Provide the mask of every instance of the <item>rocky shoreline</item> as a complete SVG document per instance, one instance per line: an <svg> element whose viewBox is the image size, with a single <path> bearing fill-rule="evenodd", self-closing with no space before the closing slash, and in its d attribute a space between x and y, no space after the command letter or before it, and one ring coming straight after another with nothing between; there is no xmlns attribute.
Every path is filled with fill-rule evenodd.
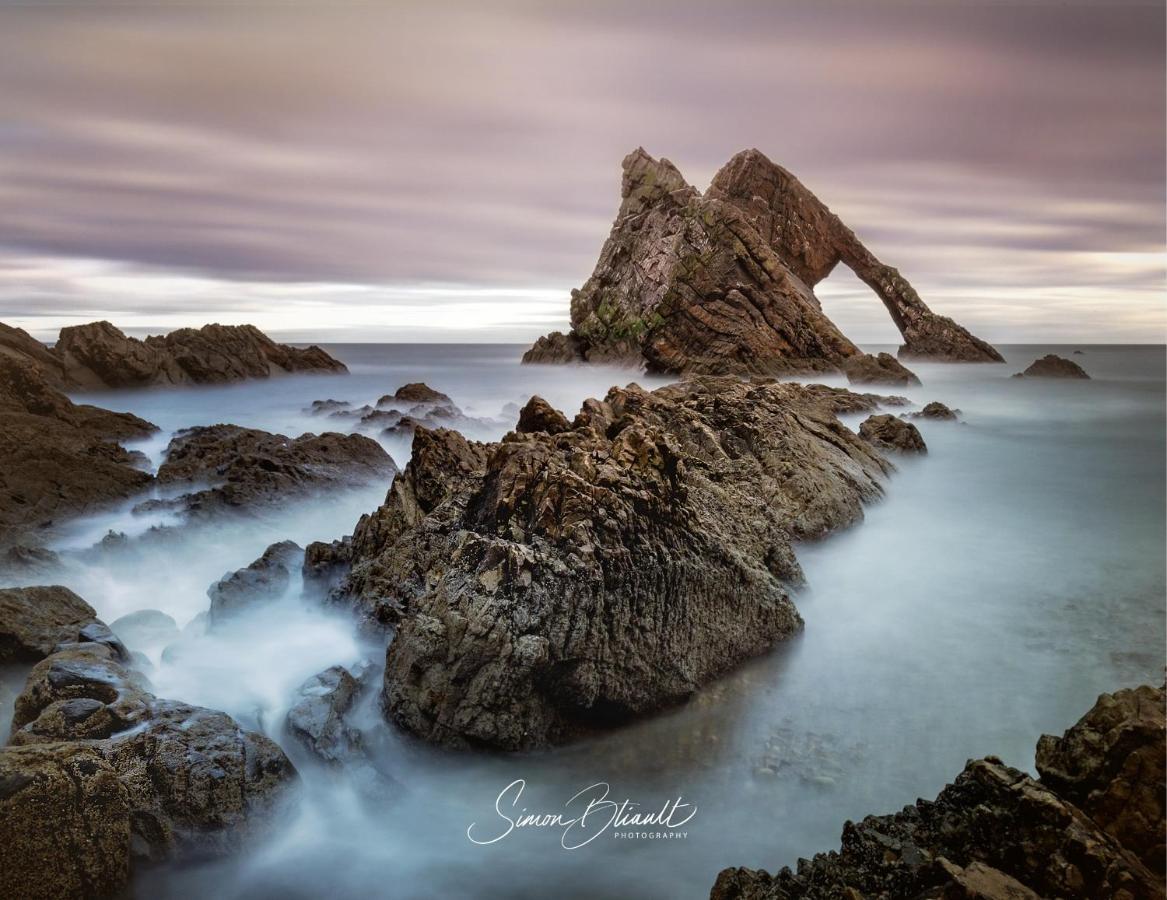
<svg viewBox="0 0 1167 900"><path fill-rule="evenodd" d="M921 800L898 813L844 824L841 850L822 854L774 874L748 869L726 869L718 875L710 900L895 900L909 898L940 900L1034 900L1057 897L1069 900L1153 900L1164 897L1165 759L1167 752L1163 688L1143 686L1100 696L1094 707L1061 737L1043 736L1037 745L1037 780L993 757L968 762L963 772L932 801Z"/></svg>

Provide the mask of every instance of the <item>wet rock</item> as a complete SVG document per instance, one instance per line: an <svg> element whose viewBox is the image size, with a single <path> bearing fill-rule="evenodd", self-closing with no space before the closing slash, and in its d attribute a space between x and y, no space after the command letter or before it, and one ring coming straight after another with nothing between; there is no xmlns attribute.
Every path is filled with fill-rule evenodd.
<svg viewBox="0 0 1167 900"><path fill-rule="evenodd" d="M912 418L919 418L935 420L947 420L954 421L958 419L959 410L952 410L944 404L937 401L927 403L920 411L907 414Z"/></svg>
<svg viewBox="0 0 1167 900"><path fill-rule="evenodd" d="M158 610L147 609L134 612L118 618L110 624L111 630L126 644L132 648L148 647L169 643L178 638L180 634L176 621L170 616Z"/></svg>
<svg viewBox="0 0 1167 900"><path fill-rule="evenodd" d="M288 712L286 725L290 733L314 754L326 762L336 764L345 762L355 755L363 756L360 733L346 723L345 716L352 706L358 692L358 682L350 672L341 666L334 666L307 680L298 691L299 698Z"/></svg>
<svg viewBox="0 0 1167 900"><path fill-rule="evenodd" d="M992 757L968 762L963 772L932 801L921 800L893 815L871 817L844 825L840 851L820 854L774 874L748 869L724 869L711 891L712 900L831 900L838 898L981 898L987 900L1058 897L1070 900L1157 900L1164 896L1162 872L1147 868L1135 848L1150 849L1152 861L1161 860L1163 827L1162 764L1165 749L1161 690L1146 688L1103 696L1093 710L1061 739L1043 737L1037 753L1052 767L1039 782ZM1103 810L1118 811L1109 801L1132 789L1136 810L1121 826ZM1074 804L1068 793L1093 804L1107 825Z"/></svg>
<svg viewBox="0 0 1167 900"><path fill-rule="evenodd" d="M0 470L0 548L15 545L36 546L42 529L77 515L113 505L145 489L153 478L138 468L134 456L117 442L146 436L157 430L153 425L133 415L75 404L50 383L41 367L29 357L0 353L0 457L5 461Z"/></svg>
<svg viewBox="0 0 1167 900"><path fill-rule="evenodd" d="M633 385L585 403L569 430L556 434L514 432L498 443L479 445L450 430L418 430L411 461L379 510L361 519L346 551L352 571L338 590L365 618L398 627L387 653L383 697L388 716L410 731L440 745L525 749L562 742L675 704L732 667L794 633L802 624L788 591L802 576L790 542L822 535L861 519L863 501L879 496L887 462L823 408L815 392L794 384L751 384L732 378L702 378L647 392Z"/></svg>
<svg viewBox="0 0 1167 900"><path fill-rule="evenodd" d="M591 278L571 297L571 332L543 337L524 355L524 362L559 363L573 361L628 363L664 372L765 373L832 370L860 352L824 314L812 289L841 261L874 290L905 338L899 355L961 361L1002 361L999 352L952 321L931 311L897 270L879 261L834 214L792 175L754 149L738 153L718 172L704 196L687 184L675 166L637 149L623 160L622 204Z"/></svg>
<svg viewBox="0 0 1167 900"><path fill-rule="evenodd" d="M1165 871L1164 839L1166 823L1164 800L1167 793L1163 739L1165 728L1164 689L1145 686L1100 695L1093 708L1061 737L1044 735L1037 744L1036 765L1042 782L1090 816L1102 829L1136 854L1148 868L1162 878Z"/></svg>
<svg viewBox="0 0 1167 900"><path fill-rule="evenodd" d="M0 571L20 574L26 576L40 576L58 569L60 561L58 554L45 548L18 544L0 552Z"/></svg>
<svg viewBox="0 0 1167 900"><path fill-rule="evenodd" d="M255 609L279 600L290 586L292 573L301 567L304 550L293 541L283 541L269 546L261 556L246 567L227 574L208 589L207 594L210 599L209 624L214 627L242 612Z"/></svg>
<svg viewBox="0 0 1167 900"><path fill-rule="evenodd" d="M900 407L910 405L911 401L905 397L896 395L882 395L871 393L858 393L847 389L818 384L804 385L807 397L820 405L824 410L837 415L850 413L867 412L883 407Z"/></svg>
<svg viewBox="0 0 1167 900"><path fill-rule="evenodd" d="M68 385L85 388L135 387L160 384L223 383L295 372L344 373L347 368L317 346L301 349L276 343L252 325L228 326L214 324L198 329L180 329L164 336L148 337L143 341L129 337L108 322L97 322L63 328L52 353L61 361Z"/></svg>
<svg viewBox="0 0 1167 900"><path fill-rule="evenodd" d="M1013 377L1032 377L1086 379L1091 378L1078 364L1054 354L1048 354L1032 363L1026 370Z"/></svg>
<svg viewBox="0 0 1167 900"><path fill-rule="evenodd" d="M320 415L333 413L351 408L351 403L334 399L314 400L305 411L312 415Z"/></svg>
<svg viewBox="0 0 1167 900"><path fill-rule="evenodd" d="M452 400L449 396L430 387L423 383L409 383L399 388L391 395L384 395L377 402L377 406L389 406L395 404L416 404L425 403L436 404L440 403L451 404Z"/></svg>
<svg viewBox="0 0 1167 900"><path fill-rule="evenodd" d="M523 433L543 432L553 435L569 430L570 424L564 415L539 396L532 396L520 412L516 430Z"/></svg>
<svg viewBox="0 0 1167 900"><path fill-rule="evenodd" d="M893 356L883 351L875 356L868 354L859 354L848 358L840 366L851 384L879 384L906 387L920 384L920 379Z"/></svg>
<svg viewBox="0 0 1167 900"><path fill-rule="evenodd" d="M229 510L246 510L260 505L278 503L322 489L365 485L392 478L398 470L390 457L377 442L364 436L333 433L306 434L297 438L223 424L189 429L178 433L168 446L166 460L158 470L158 482L168 485L211 485L186 495L182 502L188 514L198 516Z"/></svg>
<svg viewBox="0 0 1167 900"><path fill-rule="evenodd" d="M860 425L859 434L863 439L882 449L905 453L927 453L927 447L917 428L912 424L890 414L872 415Z"/></svg>
<svg viewBox="0 0 1167 900"><path fill-rule="evenodd" d="M261 828L296 772L278 746L263 736L244 731L227 714L155 697L142 676L121 663L106 645L78 644L53 654L35 666L16 704L10 748L0 751L0 770L7 770L11 779L37 778L38 753L56 754L83 748L98 757L97 770L116 779L128 814L129 840L119 844L119 871L134 860L190 859L233 851L242 838ZM75 784L48 782L44 804L70 809L80 803L78 814L84 818L89 802L77 794ZM33 808L4 823L16 843L36 840L44 821ZM72 872L79 862L64 840L40 862Z"/></svg>
<svg viewBox="0 0 1167 900"><path fill-rule="evenodd" d="M112 766L96 749L80 744L68 743L0 748L0 896L16 898L105 897L117 896L127 885L130 873L131 809L127 789Z"/></svg>
<svg viewBox="0 0 1167 900"><path fill-rule="evenodd" d="M94 609L74 592L62 586L35 586L33 587L0 589L0 663L39 661L49 655L59 644L92 641L109 644L121 654L125 651L104 625L97 621Z"/></svg>

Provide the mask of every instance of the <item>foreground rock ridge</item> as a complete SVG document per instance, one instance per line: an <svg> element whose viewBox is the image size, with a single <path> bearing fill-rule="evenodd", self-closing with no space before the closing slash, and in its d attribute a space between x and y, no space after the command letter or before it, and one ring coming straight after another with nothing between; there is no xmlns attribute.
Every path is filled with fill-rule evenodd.
<svg viewBox="0 0 1167 900"><path fill-rule="evenodd" d="M1164 767L1165 749L1164 689L1145 686L1101 695L1092 709L1060 738L1044 735L1037 746L1037 780L990 757L969 762L962 773L932 801L920 800L895 815L875 816L844 825L841 850L799 861L796 872L786 868L775 875L748 869L727 869L720 873L710 895L713 900L832 900L836 898L1026 900L1055 897L1070 900L1154 900L1164 897Z"/></svg>
<svg viewBox="0 0 1167 900"><path fill-rule="evenodd" d="M673 373L771 373L833 370L861 353L825 315L812 289L842 261L880 297L904 339L900 357L955 361L1004 361L999 352L950 319L933 313L898 271L879 260L829 209L791 174L754 149L738 153L718 172L704 196L687 183L673 164L638 149L623 160L622 204L591 278L571 296L571 331L542 337L522 358L528 363L551 363L580 361L646 364L650 370Z"/></svg>
<svg viewBox="0 0 1167 900"><path fill-rule="evenodd" d="M299 372L345 373L347 368L319 347L297 348L277 343L252 325L230 326L211 324L198 329L186 328L140 340L128 336L107 321L63 328L54 347L49 349L23 331L0 323L0 354L21 357L38 365L46 382L61 390L84 390L191 384L215 384Z"/></svg>
<svg viewBox="0 0 1167 900"><path fill-rule="evenodd" d="M9 744L0 749L0 897L107 897L124 895L134 863L196 859L235 851L241 840L263 829L297 773L283 751L265 736L245 730L224 713L154 696L145 677L131 666L129 652L82 599L61 586L0 590L0 663L36 661L16 702Z"/></svg>
<svg viewBox="0 0 1167 900"><path fill-rule="evenodd" d="M537 397L520 414L520 429L493 444L472 443L454 431L417 429L412 458L380 509L360 520L350 540L307 547L306 581L334 585L332 600L350 603L370 622L397 627L386 658L382 703L388 715L407 730L439 745L517 750L550 746L678 703L711 680L797 631L802 624L788 591L803 578L791 542L817 538L862 518L862 502L878 498L890 463L838 421L833 410L844 405L871 409L876 401L838 389L704 376L649 392L634 385L612 389L603 401L587 400L572 423Z"/></svg>

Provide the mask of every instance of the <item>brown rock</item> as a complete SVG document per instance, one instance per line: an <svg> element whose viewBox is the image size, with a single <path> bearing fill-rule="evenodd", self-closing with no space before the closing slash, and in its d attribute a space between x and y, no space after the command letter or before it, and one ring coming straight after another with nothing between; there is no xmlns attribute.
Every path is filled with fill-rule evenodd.
<svg viewBox="0 0 1167 900"><path fill-rule="evenodd" d="M1032 363L1025 371L1013 377L1033 377L1056 378L1087 379L1091 378L1078 364L1054 354L1048 354Z"/></svg>
<svg viewBox="0 0 1167 900"><path fill-rule="evenodd" d="M944 404L937 401L933 401L926 404L920 411L907 414L911 418L919 418L937 420L947 420L954 421L958 419L959 410L952 410Z"/></svg>
<svg viewBox="0 0 1167 900"><path fill-rule="evenodd" d="M431 388L423 383L409 383L397 389L394 394L383 396L378 402L378 406L389 405L393 403L413 404L418 403L452 403L451 398L447 395Z"/></svg>
<svg viewBox="0 0 1167 900"><path fill-rule="evenodd" d="M791 541L819 536L860 519L863 501L879 496L887 463L822 407L816 393L794 384L751 384L728 378L704 378L647 392L633 385L586 403L570 429L556 434L514 432L498 444L474 444L451 431L417 431L412 459L379 511L359 522L347 552L352 571L340 591L369 619L398 625L387 655L383 703L393 719L414 733L440 744L518 749L545 746L652 712L684 699L703 684L796 631L802 625L788 592L802 578Z"/></svg>
<svg viewBox="0 0 1167 900"><path fill-rule="evenodd" d="M927 453L927 447L917 428L910 423L890 414L872 415L860 425L859 436L882 449L906 453Z"/></svg>
<svg viewBox="0 0 1167 900"><path fill-rule="evenodd" d="M570 424L564 415L539 396L533 396L521 410L515 430L522 433L544 432L551 434L557 434L570 429Z"/></svg>
<svg viewBox="0 0 1167 900"><path fill-rule="evenodd" d="M850 384L880 384L896 386L905 386L920 385L919 378L888 353L882 352L875 356L868 354L859 354L848 358L840 365Z"/></svg>
<svg viewBox="0 0 1167 900"><path fill-rule="evenodd" d="M826 317L811 289L842 260L879 295L906 340L900 355L966 361L1002 361L997 351L949 319L933 314L898 271L882 263L798 180L754 149L737 154L717 175L703 196L687 184L674 166L639 149L625 158L621 208L592 276L571 298L571 334L555 333L539 340L524 356L524 362L590 361L641 364L662 372L730 372L763 373L833 369L860 351Z"/></svg>
<svg viewBox="0 0 1167 900"><path fill-rule="evenodd" d="M1165 873L1165 797L1167 790L1164 737L1165 733L1164 689L1145 686L1100 695L1093 708L1060 738L1045 734L1037 744L1036 765L1042 782L1089 815L1101 828L1139 856L1145 865L1162 878Z"/></svg>
<svg viewBox="0 0 1167 900"><path fill-rule="evenodd" d="M0 589L0 663L39 661L52 653L60 643L77 641L82 628L97 622L95 610L74 592L62 586L36 586L32 587Z"/></svg>

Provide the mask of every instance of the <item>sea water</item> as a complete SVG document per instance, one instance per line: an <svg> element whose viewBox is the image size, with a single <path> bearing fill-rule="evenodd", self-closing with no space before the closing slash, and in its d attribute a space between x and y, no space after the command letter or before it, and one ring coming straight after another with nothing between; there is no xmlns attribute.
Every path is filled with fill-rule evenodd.
<svg viewBox="0 0 1167 900"><path fill-rule="evenodd" d="M1074 358L1093 376L1089 382L1009 378L1046 351L1070 357L1075 347L1009 346L1006 365L912 364L924 386L895 391L920 404L937 399L961 411L961 422L917 420L930 453L898 462L883 500L868 507L865 523L799 550L808 585L795 598L807 625L803 633L700 692L687 705L597 739L552 751L518 756L448 753L423 745L383 723L372 691L356 711L378 769L392 780L386 793L318 765L285 735L282 722L301 682L327 666L383 658L383 648L358 637L347 617L303 600L296 581L281 601L206 634L200 624L209 583L256 558L271 541L335 540L383 500L388 483L287 504L254 520L181 530L175 539L113 553L74 554L57 579L82 594L107 622L140 608L167 611L187 633L170 647L143 646L157 694L222 709L283 743L303 777L270 834L228 859L141 871L135 889L142 897L704 897L724 866L776 868L837 845L843 822L934 796L972 758L992 754L1032 772L1034 745L1041 733L1064 731L1105 691L1163 679L1165 616L1165 388L1163 347L1082 346ZM142 415L163 432L140 446L156 465L173 430L224 421L294 435L338 424L304 411L315 398L369 403L409 381L425 381L482 421L466 430L474 439L497 439L514 423L515 408L536 392L571 416L584 398L633 381L651 389L665 380L611 367L520 367L521 348L495 345L340 345L327 348L350 366L349 377L295 376L228 386L89 394L75 399ZM58 549L78 551L111 531L135 536L153 523L121 509L77 521L55 539ZM674 828L638 824L628 816L677 809ZM408 459L408 438L382 439L400 466ZM563 825L597 800L586 828ZM611 821L607 811L624 802L625 819Z"/></svg>

